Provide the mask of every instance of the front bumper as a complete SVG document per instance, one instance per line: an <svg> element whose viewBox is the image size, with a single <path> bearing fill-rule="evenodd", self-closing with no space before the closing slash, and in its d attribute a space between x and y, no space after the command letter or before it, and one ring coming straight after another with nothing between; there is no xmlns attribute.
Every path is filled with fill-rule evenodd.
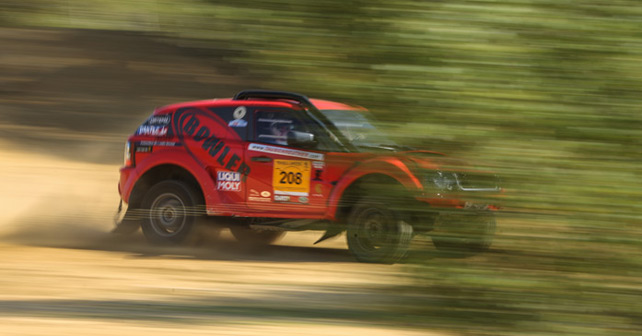
<svg viewBox="0 0 642 336"><path fill-rule="evenodd" d="M137 231L140 226L140 218L135 218L130 211L129 213L128 205L121 199L119 203L118 210L114 217L114 221L115 227L111 232L115 234L131 234Z"/></svg>

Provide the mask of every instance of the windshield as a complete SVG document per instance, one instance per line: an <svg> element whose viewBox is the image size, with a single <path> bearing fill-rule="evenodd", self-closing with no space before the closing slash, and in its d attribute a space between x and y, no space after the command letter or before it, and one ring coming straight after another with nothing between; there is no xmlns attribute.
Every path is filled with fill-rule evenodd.
<svg viewBox="0 0 642 336"><path fill-rule="evenodd" d="M383 149L394 150L399 147L396 143L389 139L379 130L372 124L367 113L361 111L347 110L320 110L339 130L345 138L346 138L355 146L359 147L372 148L374 147Z"/></svg>

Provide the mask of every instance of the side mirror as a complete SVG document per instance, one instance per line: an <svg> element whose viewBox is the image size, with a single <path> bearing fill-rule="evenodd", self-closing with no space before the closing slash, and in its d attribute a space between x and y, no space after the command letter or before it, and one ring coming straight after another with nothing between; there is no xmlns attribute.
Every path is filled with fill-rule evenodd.
<svg viewBox="0 0 642 336"><path fill-rule="evenodd" d="M287 141L289 146L309 148L315 147L317 143L314 134L305 132L295 131L289 131L287 134Z"/></svg>

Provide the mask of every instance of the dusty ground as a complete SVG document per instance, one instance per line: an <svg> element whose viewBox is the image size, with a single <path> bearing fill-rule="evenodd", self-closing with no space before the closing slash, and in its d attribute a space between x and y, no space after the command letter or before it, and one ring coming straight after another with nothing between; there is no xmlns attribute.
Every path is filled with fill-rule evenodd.
<svg viewBox="0 0 642 336"><path fill-rule="evenodd" d="M158 248L147 245L140 234L127 238L114 237L108 233L118 200L116 189L117 165L81 163L45 155L12 151L3 143L1 149L0 178L3 194L0 204L0 256L0 323L3 335L105 335L128 334L142 335L199 334L234 335L334 335L357 334L380 335L417 335L426 333L407 326L379 322L377 316L394 313L388 304L399 299L393 293L383 295L375 288L405 281L399 274L400 266L368 265L354 262L348 253L342 238L315 247L311 247L318 234L311 232L291 234L276 246L260 250L238 246L225 234L218 240L211 240L204 246L184 248Z"/></svg>

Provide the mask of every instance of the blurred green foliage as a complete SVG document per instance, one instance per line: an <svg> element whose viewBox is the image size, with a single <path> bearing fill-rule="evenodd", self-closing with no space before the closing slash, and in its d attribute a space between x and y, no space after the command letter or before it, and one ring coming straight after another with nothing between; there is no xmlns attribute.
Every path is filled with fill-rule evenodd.
<svg viewBox="0 0 642 336"><path fill-rule="evenodd" d="M179 1L82 1L8 0L1 5L0 23L4 25L141 31L235 51L229 60L249 70L267 88L296 91L315 97L334 99L367 106L400 142L457 155L482 163L502 176L507 191L493 251L474 259L436 258L428 252L416 254L413 265L407 266L417 281L417 299L403 304L401 309L428 326L472 334L587 335L637 335L642 329L642 228L642 142L642 33L642 7L637 0L551 0L349 1L329 0Z"/></svg>

